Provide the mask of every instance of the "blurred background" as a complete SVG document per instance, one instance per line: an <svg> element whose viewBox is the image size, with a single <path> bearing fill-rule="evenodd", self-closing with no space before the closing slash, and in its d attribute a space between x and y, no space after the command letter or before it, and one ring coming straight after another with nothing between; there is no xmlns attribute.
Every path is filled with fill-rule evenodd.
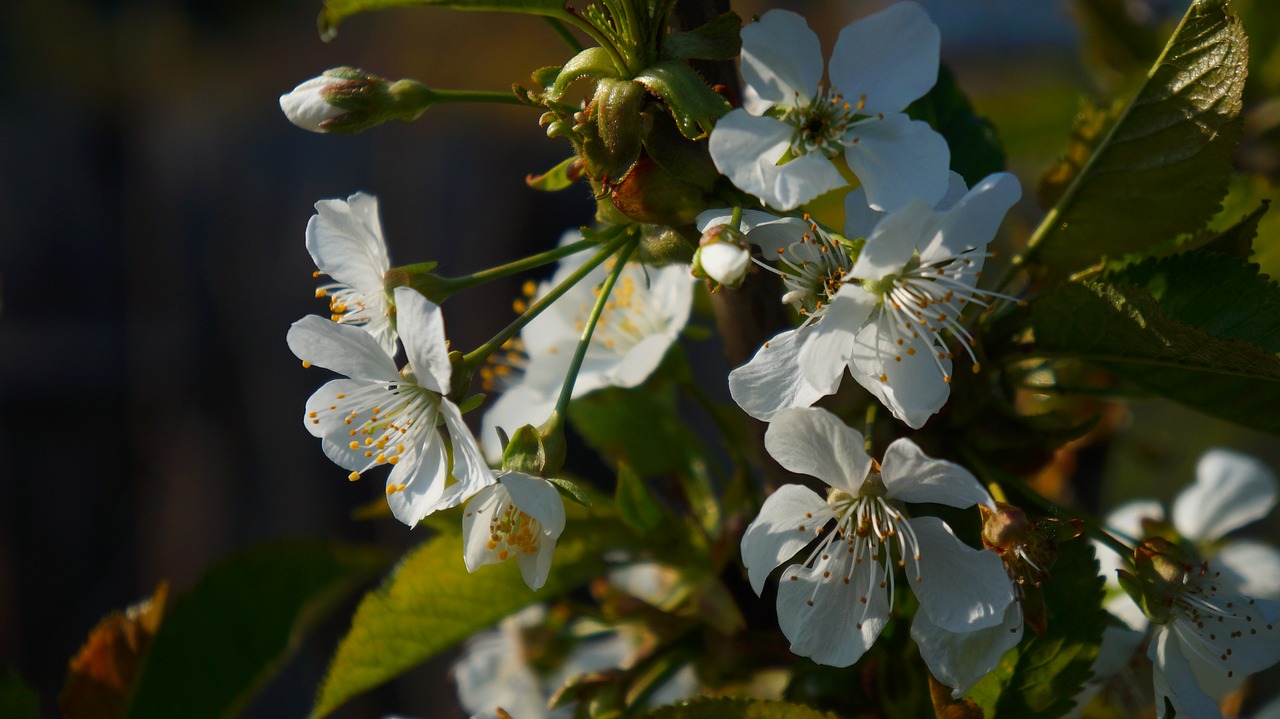
<svg viewBox="0 0 1280 719"><path fill-rule="evenodd" d="M0 30L0 281L0 662L38 690L44 715L53 717L67 662L101 616L150 594L163 579L178 593L190 588L210 564L245 546L276 538L345 539L407 548L419 537L397 524L353 520L351 510L380 496L380 483L349 483L300 424L303 403L322 377L302 369L283 341L288 324L308 313L324 313L302 238L314 202L362 190L378 194L393 264L438 260L445 275L471 272L553 244L564 228L590 221L592 205L584 188L546 196L526 188L523 177L549 168L567 155L567 143L547 140L532 110L515 107L438 107L413 124L392 124L358 136L318 136L290 126L278 109L277 96L330 67L350 64L390 78L411 77L437 87L499 90L569 56L540 18L427 9L386 11L351 18L328 45L315 32L319 0L8 0ZM1062 150L1082 95L1099 98L1119 86L1081 46L1080 3L1057 0L921 0L942 30L944 56L980 111L994 121L1027 191L1015 228L1038 221L1034 182ZM1251 451L1280 468L1275 440L1165 404L1151 402L1120 418L1119 438L1086 466L1098 510L1135 495L1168 498L1191 479L1196 456L1217 443ZM303 716L350 610L323 626L245 714L252 717ZM460 716L442 660L338 712L340 717ZM454 347L475 347L508 321L519 279L460 294L444 308ZM806 15L829 48L839 27L887 3L830 0L779 3ZM1129 2L1135 21L1157 25L1181 14L1187 2ZM1251 158L1269 172L1271 158L1263 142ZM735 7L745 18L770 6L752 1ZM1275 518L1253 533L1278 534Z"/></svg>

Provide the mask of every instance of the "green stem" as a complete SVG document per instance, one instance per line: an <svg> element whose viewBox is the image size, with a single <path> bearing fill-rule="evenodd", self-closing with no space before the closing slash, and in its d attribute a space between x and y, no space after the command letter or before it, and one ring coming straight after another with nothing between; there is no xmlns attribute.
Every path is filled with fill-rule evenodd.
<svg viewBox="0 0 1280 719"><path fill-rule="evenodd" d="M592 247L598 247L599 243L593 240L584 239L579 241L468 275L450 278L442 278L442 284L447 295L481 284L513 275L548 264Z"/></svg>
<svg viewBox="0 0 1280 719"><path fill-rule="evenodd" d="M625 232L621 235L612 239L591 258L543 297L536 301L520 316L487 342L463 357L461 362L469 367L474 367L486 359L520 331L525 325L557 300L603 262L618 251L624 244L632 239L631 232Z"/></svg>
<svg viewBox="0 0 1280 719"><path fill-rule="evenodd" d="M436 103L480 103L524 105L511 91L457 90L431 89Z"/></svg>
<svg viewBox="0 0 1280 719"><path fill-rule="evenodd" d="M622 249L617 258L614 266L600 288L598 297L586 322L570 364L550 422L542 430L544 435L554 433L557 428L563 424L576 380L588 349L593 332L602 314L614 286L636 246L635 242L628 242ZM632 238L629 234L611 243L611 247L620 241L627 242Z"/></svg>
<svg viewBox="0 0 1280 719"><path fill-rule="evenodd" d="M560 20L544 15L544 19L556 34L562 39L572 52L576 54L581 52L584 48L582 44L577 39Z"/></svg>

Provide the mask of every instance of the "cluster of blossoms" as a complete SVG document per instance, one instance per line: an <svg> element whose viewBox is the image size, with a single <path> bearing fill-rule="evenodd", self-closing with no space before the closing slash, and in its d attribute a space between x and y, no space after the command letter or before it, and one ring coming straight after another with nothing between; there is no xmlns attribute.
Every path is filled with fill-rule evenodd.
<svg viewBox="0 0 1280 719"><path fill-rule="evenodd" d="M709 156L740 202L688 215L702 236L692 265L643 266L610 242L568 232L554 255L561 262L548 281L527 283L518 327L478 358L450 351L433 291L442 286L390 265L373 196L321 201L307 229L307 246L320 273L333 279L316 292L330 301L330 317L308 316L289 329L288 345L301 360L347 376L324 384L307 402L304 424L353 481L380 465L390 465L385 494L393 516L411 527L433 512L462 505L465 566L471 570L515 556L526 585L535 590L546 584L567 515L559 489L510 449L558 432L567 401L607 387L639 388L658 368L688 322L698 276L733 291L750 271L772 273L799 322L771 338L727 378L729 394L745 413L767 423L764 448L785 469L826 483L826 496L798 484L783 485L767 498L740 540L741 559L756 595L776 573L778 620L793 653L832 666L850 666L869 650L892 618L904 580L919 603L909 632L931 674L960 698L1022 640L1025 625L1043 630L1022 602L1026 576L1048 577L1030 541L1014 532L972 547L923 504L977 510L987 518L1012 516L966 468L927 455L905 436L871 456L871 418L864 436L815 403L839 390L846 374L903 426L921 430L948 403L956 367L980 371L973 315L1011 297L978 288L990 244L1022 192L1017 178L1001 172L968 184L949 169L950 153L944 137L904 111L937 82L940 33L918 5L905 1L843 28L825 72L817 36L797 14L773 9L741 30L742 106L719 117L706 142ZM1274 550L1226 545L1203 561L1189 551L1265 514L1275 502L1275 480L1249 460L1214 452L1202 462L1202 481L1174 507L1175 544L1154 537L1163 513L1147 504L1127 509L1125 533L1140 543L1134 556L1104 567L1139 603L1117 611L1136 632L1156 626L1148 641L1161 717L1166 697L1181 714L1212 717L1217 710L1203 679L1214 671L1236 680L1280 660L1277 636L1280 560ZM475 639L456 670L463 702L473 711L520 707L518 717L545 715L547 685L515 657L521 619L511 618L497 633ZM280 104L312 130L341 119L318 85L302 85ZM838 232L798 209L846 183L841 162L859 181L845 196L843 227ZM476 361L487 391L501 392L484 410L479 442L461 417ZM596 642L564 663L578 673L629 662L630 652ZM1231 497L1236 489L1255 500L1243 510Z"/></svg>

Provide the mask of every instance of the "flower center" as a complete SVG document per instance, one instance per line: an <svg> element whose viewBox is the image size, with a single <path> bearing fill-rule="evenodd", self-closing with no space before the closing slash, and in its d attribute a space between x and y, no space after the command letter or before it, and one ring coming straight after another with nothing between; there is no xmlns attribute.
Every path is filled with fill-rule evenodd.
<svg viewBox="0 0 1280 719"><path fill-rule="evenodd" d="M782 120L796 127L786 157L792 158L812 153L821 153L832 160L843 152L843 143L847 130L857 120L857 113L865 104L865 95L856 106L845 101L844 96L828 86L820 85L817 93L807 105L799 106L798 98L795 106L787 110Z"/></svg>
<svg viewBox="0 0 1280 719"><path fill-rule="evenodd" d="M358 458L363 458L364 466L350 473L349 480L356 481L370 468L383 464L397 464L405 452L416 451L428 437L423 433L435 431L439 412L440 396L407 380L402 383L371 383L352 392L337 394L327 409L309 412L310 421L320 422L319 412L326 411L342 418L348 436L347 449ZM388 495L403 490L406 485L387 485Z"/></svg>
<svg viewBox="0 0 1280 719"><path fill-rule="evenodd" d="M542 527L540 522L518 509L514 503L508 502L503 510L494 514L490 520L489 526L490 538L487 544L489 550L497 553L499 560L505 560L512 554L531 554L539 551L542 534Z"/></svg>
<svg viewBox="0 0 1280 719"><path fill-rule="evenodd" d="M832 299L847 280L847 273L854 263L843 245L821 229L805 215L805 220L810 223L810 231L802 234L800 240L786 247L777 247L777 269L753 258L758 265L779 275L785 286L783 301L794 306L800 314L812 320L824 314Z"/></svg>
<svg viewBox="0 0 1280 719"><path fill-rule="evenodd" d="M315 294L316 298L329 298L330 319L336 323L357 326L364 326L386 314L386 303L382 296L376 296L341 283L334 282L318 287ZM317 270L312 276L317 277L322 273Z"/></svg>
<svg viewBox="0 0 1280 719"><path fill-rule="evenodd" d="M920 361L926 356L935 364L947 383L951 380L950 366L943 362L954 358L943 338L944 331L959 339L972 361L974 373L981 369L972 349L975 338L959 320L969 302L986 307L992 295L975 290L982 263L973 260L986 257L974 248L959 255L925 263L917 256L898 274L860 280L863 289L881 298L881 303L872 319L887 329L892 344L893 362ZM882 356L881 361L887 364L889 358Z"/></svg>

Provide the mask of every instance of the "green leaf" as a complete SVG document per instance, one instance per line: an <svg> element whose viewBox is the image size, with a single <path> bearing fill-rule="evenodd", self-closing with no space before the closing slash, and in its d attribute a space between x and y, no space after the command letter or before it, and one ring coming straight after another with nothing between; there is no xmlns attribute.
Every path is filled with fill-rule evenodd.
<svg viewBox="0 0 1280 719"><path fill-rule="evenodd" d="M564 0L324 0L324 7L318 19L319 32L323 40L328 41L336 37L338 25L347 17L362 12L392 8L424 6L447 8L456 10L506 12L540 15L564 19L567 15Z"/></svg>
<svg viewBox="0 0 1280 719"><path fill-rule="evenodd" d="M750 699L712 698L700 698L677 705L659 708L646 715L649 719L838 719L834 713L824 712L799 704L777 701Z"/></svg>
<svg viewBox="0 0 1280 719"><path fill-rule="evenodd" d="M127 717L139 719L181 716L191 719L227 717L236 714L296 648L306 630L387 565L385 556L378 550L314 542L283 542L253 548L235 555L210 569L191 591L172 602L153 641Z"/></svg>
<svg viewBox="0 0 1280 719"><path fill-rule="evenodd" d="M1247 259L1253 255L1253 241L1258 237L1259 225L1269 208L1270 200L1262 200L1260 206L1240 220L1199 247L1202 251L1222 254L1241 259Z"/></svg>
<svg viewBox="0 0 1280 719"><path fill-rule="evenodd" d="M699 445L677 414L675 388L670 382L651 382L643 388L634 389L606 388L574 400L569 406L569 417L576 432L594 449L614 464L624 460L637 475L645 478L679 471L692 458L700 454Z"/></svg>
<svg viewBox="0 0 1280 719"><path fill-rule="evenodd" d="M692 30L669 33L663 40L663 54L667 57L679 60L693 59L727 61L736 59L741 50L740 30L742 23L738 15L732 12L727 12Z"/></svg>
<svg viewBox="0 0 1280 719"><path fill-rule="evenodd" d="M1085 680L1089 679L1092 664L1097 655L1107 615L1101 608L1103 585L1091 544L1082 539L1063 544L1052 571L1052 579L1044 585L1047 627L1043 635L1028 634L1019 645L1006 654L996 669L977 683L966 696L984 710L986 719L1052 719L1063 715L1070 709Z"/></svg>
<svg viewBox="0 0 1280 719"><path fill-rule="evenodd" d="M9 719L39 719L39 698L36 692L9 668L0 673L0 716Z"/></svg>
<svg viewBox="0 0 1280 719"><path fill-rule="evenodd" d="M625 462L619 462L617 476L616 503L620 519L639 534L645 535L655 531L667 521L667 514L662 506L653 495L644 481Z"/></svg>
<svg viewBox="0 0 1280 719"><path fill-rule="evenodd" d="M618 78L618 70L611 55L603 47L595 46L583 50L568 61L557 73L554 81L547 90L547 97L554 101L558 101L571 84L582 78Z"/></svg>
<svg viewBox="0 0 1280 719"><path fill-rule="evenodd" d="M1197 231L1216 213L1225 194L1231 170L1231 155L1240 133L1239 113L1247 63L1247 38L1237 18L1227 10L1227 0L1199 0L1189 10L1133 100L1124 108L1032 237L1028 251L1046 280L1058 280L1096 263L1104 256L1115 258L1143 250L1175 236Z"/></svg>
<svg viewBox="0 0 1280 719"><path fill-rule="evenodd" d="M548 600L585 583L605 570L604 551L611 548L632 547L639 541L609 512L597 505L589 511L576 505L566 505L567 525L557 545L551 572L544 587L536 592L527 588L514 561L478 568L474 574L468 573L463 561L463 543L458 523L411 551L381 586L366 595L355 612L351 628L336 651L310 716L314 719L325 716L350 699L388 681L528 605Z"/></svg>
<svg viewBox="0 0 1280 719"><path fill-rule="evenodd" d="M576 155L566 159L547 172L540 175L527 175L525 184L534 189L550 192L558 191L568 188L582 176L582 167L580 159Z"/></svg>
<svg viewBox="0 0 1280 719"><path fill-rule="evenodd" d="M988 175L1005 169L1005 157L1001 143L992 123L976 113L948 67L944 64L939 67L938 80L930 91L907 107L906 111L911 117L929 122L946 140L951 152L950 168L964 178L967 185L972 186Z"/></svg>
<svg viewBox="0 0 1280 719"><path fill-rule="evenodd" d="M1273 411L1280 394L1280 322L1280 287L1257 274L1257 267L1226 255L1195 252L1135 264L1096 283L1063 285L1032 302L1032 323L1038 348L1049 356L1080 359L1097 363L1143 389L1225 419L1280 434L1280 416Z"/></svg>

